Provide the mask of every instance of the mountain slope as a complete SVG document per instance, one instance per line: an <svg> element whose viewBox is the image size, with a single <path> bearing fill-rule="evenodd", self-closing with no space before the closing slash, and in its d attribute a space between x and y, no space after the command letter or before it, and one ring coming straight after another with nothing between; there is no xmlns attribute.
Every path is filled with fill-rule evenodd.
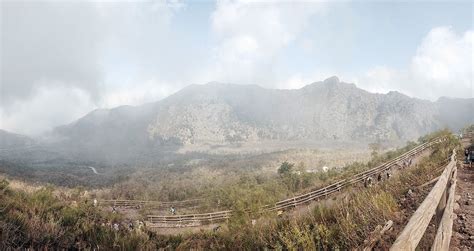
<svg viewBox="0 0 474 251"><path fill-rule="evenodd" d="M161 101L136 107L124 106L109 110L96 110L73 123L55 129L54 133L75 148L87 149L93 152L120 155L127 153L151 150L175 149L183 145L220 145L269 141L313 141L338 139L344 141L405 140L415 139L421 135L446 126L456 129L461 126L474 122L472 116L458 116L453 120L453 114L464 114L473 107L474 99L443 99L433 102L412 98L396 92L385 94L373 94L357 88L354 84L341 83L335 76L324 81L314 83L297 90L285 90L265 89L255 85L237 85L212 83L204 85L192 85Z"/></svg>
<svg viewBox="0 0 474 251"><path fill-rule="evenodd" d="M4 149L19 148L28 147L34 144L34 140L26 136L9 132L0 129L0 149Z"/></svg>

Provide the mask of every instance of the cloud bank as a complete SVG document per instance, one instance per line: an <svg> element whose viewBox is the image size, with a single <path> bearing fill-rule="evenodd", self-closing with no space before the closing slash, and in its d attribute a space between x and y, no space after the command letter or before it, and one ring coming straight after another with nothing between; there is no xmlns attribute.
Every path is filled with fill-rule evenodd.
<svg viewBox="0 0 474 251"><path fill-rule="evenodd" d="M337 68L330 69L319 67L325 64L313 52L324 53L323 47L331 43L316 43L318 39L338 37L337 44L345 44L350 35L339 37L337 29L317 29L318 21L326 19L327 10L339 7L329 3L283 2L218 1L214 3L198 3L168 0L146 2L77 2L73 1L29 2L1 1L0 128L24 134L39 134L55 126L71 122L95 108L107 108L123 105L136 105L161 99L190 84L201 84L213 81L241 84L258 84L268 88L298 88L336 74L344 81L353 82L360 87L373 92L385 92L396 90L411 96L433 100L441 96L473 97L473 29L459 32L448 26L434 27L428 30L405 66L373 65L350 72ZM320 32L310 39L307 32L313 30ZM314 67L310 71L301 69ZM331 36L323 32L331 32Z"/></svg>
<svg viewBox="0 0 474 251"><path fill-rule="evenodd" d="M361 87L370 91L386 93L391 90L395 90L412 96L431 100L435 100L442 96L453 97L470 98L474 98L474 90L473 81L474 77L473 58L474 32L470 30L460 34L456 33L452 28L447 26L433 28L424 38L418 47L408 67L404 69L398 69L385 66L377 66L371 69L364 75L358 78L354 78L356 83Z"/></svg>
<svg viewBox="0 0 474 251"><path fill-rule="evenodd" d="M297 40L308 24L311 17L324 11L326 5L322 3L306 3L302 2L294 3L283 2L276 4L265 2L252 3L248 1L222 1L217 3L215 11L211 15L211 25L218 42L213 51L213 57L215 61L214 76L220 81L247 84L258 84L274 88L277 75L274 71L274 61L284 49Z"/></svg>

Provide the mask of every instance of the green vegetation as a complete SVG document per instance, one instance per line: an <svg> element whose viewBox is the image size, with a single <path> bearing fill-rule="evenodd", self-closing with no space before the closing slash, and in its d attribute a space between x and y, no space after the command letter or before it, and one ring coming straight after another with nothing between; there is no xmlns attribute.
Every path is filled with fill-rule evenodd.
<svg viewBox="0 0 474 251"><path fill-rule="evenodd" d="M102 211L92 205L91 201L76 194L66 200L62 199L53 187L47 187L31 192L12 189L6 180L0 181L0 249L12 248L95 249L123 249L127 250L146 249L226 249L230 250L281 249L295 250L306 249L318 250L351 249L360 246L377 225L382 225L388 220L403 221L402 210L405 196L408 190L418 186L439 175L439 168L445 161L454 147L459 147L459 141L446 130L419 139L423 142L440 135L448 135L448 140L434 147L432 155L423 159L415 168L408 169L385 182L366 189L361 186L345 191L341 198L321 202L303 217L277 216L269 213L255 216L261 206L275 201L285 196L311 188L316 184L323 185L335 180L374 166L414 147L415 143L409 143L405 148L379 155L367 164L356 163L341 171L332 170L314 174L306 173L303 166L283 162L280 174L274 178L262 177L250 173L229 178L230 184L219 183L220 187L212 187L200 184L210 199L204 201L211 203L218 197L221 207L231 208L236 212L225 227L216 232L208 231L171 236L162 236L146 230L129 230L124 224L128 221L120 215ZM120 230L116 231L111 225L116 222L122 224ZM251 223L253 217L259 218L256 226Z"/></svg>
<svg viewBox="0 0 474 251"><path fill-rule="evenodd" d="M286 175L290 174L293 170L292 170L294 166L294 164L289 163L286 161L282 163L278 170L278 173L283 176Z"/></svg>

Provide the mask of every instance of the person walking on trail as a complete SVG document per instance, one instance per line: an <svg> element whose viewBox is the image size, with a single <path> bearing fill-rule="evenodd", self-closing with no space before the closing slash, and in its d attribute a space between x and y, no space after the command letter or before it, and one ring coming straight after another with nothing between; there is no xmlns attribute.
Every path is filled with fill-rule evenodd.
<svg viewBox="0 0 474 251"><path fill-rule="evenodd" d="M171 214L175 215L176 214L176 210L174 206L171 206L170 209Z"/></svg>
<svg viewBox="0 0 474 251"><path fill-rule="evenodd" d="M471 168L474 161L474 150L472 150L468 153L467 162L470 166Z"/></svg>
<svg viewBox="0 0 474 251"><path fill-rule="evenodd" d="M367 177L364 182L364 187L368 188L366 187L371 187L372 185L372 177Z"/></svg>
<svg viewBox="0 0 474 251"><path fill-rule="evenodd" d="M469 149L466 148L465 151L464 155L465 153L465 163L468 163L469 159Z"/></svg>

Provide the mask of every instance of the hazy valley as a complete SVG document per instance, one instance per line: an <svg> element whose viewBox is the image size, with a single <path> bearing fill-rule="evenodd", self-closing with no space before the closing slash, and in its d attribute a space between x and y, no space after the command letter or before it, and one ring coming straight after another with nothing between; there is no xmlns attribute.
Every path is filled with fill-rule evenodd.
<svg viewBox="0 0 474 251"><path fill-rule="evenodd" d="M382 1L228 0L194 1L185 0L29 1L0 0L0 250L281 250L288 251L313 250L468 251L474 248L474 121L473 50L474 46L473 1Z"/></svg>

